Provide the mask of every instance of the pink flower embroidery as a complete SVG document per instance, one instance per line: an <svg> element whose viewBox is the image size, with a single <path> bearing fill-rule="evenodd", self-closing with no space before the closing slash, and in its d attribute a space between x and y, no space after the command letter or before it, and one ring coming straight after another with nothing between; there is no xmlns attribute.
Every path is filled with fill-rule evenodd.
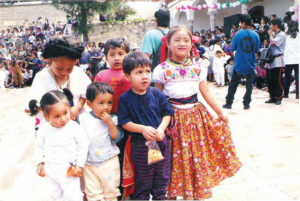
<svg viewBox="0 0 300 201"><path fill-rule="evenodd" d="M181 69L179 72L181 76L185 76L186 74L186 70L185 69Z"/></svg>
<svg viewBox="0 0 300 201"><path fill-rule="evenodd" d="M165 66L167 64L164 62L160 64L162 65L160 66Z"/></svg>
<svg viewBox="0 0 300 201"><path fill-rule="evenodd" d="M40 123L40 119L39 118L35 118L35 124L37 127Z"/></svg>

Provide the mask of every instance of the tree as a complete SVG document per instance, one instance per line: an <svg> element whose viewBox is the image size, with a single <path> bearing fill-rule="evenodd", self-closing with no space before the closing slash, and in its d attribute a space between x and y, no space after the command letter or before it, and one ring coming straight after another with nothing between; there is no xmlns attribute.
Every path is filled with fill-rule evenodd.
<svg viewBox="0 0 300 201"><path fill-rule="evenodd" d="M53 0L53 4L57 9L64 10L66 13L76 17L77 18L77 22L76 31L77 31L83 35L83 41L86 42L88 41L88 32L93 28L93 24L91 23L92 17L93 17L95 13L106 13L114 9L114 7L120 3L120 0L107 0L103 2L89 1L73 1Z"/></svg>

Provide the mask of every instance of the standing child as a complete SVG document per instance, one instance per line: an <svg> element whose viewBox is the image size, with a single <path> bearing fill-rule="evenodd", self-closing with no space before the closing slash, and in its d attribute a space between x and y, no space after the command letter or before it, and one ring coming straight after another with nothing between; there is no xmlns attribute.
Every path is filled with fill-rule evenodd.
<svg viewBox="0 0 300 201"><path fill-rule="evenodd" d="M120 96L131 88L131 84L130 83L125 77L122 66L123 60L130 50L130 47L128 42L123 38L115 38L108 40L105 44L104 48L104 52L106 60L111 68L107 70L104 70L98 73L95 78L95 82L104 82L112 86L114 92L112 113L113 113L117 114L118 110L118 103Z"/></svg>
<svg viewBox="0 0 300 201"><path fill-rule="evenodd" d="M151 80L151 63L149 59L145 54L138 51L136 51L127 55L124 59L123 64L123 68L125 75L131 83L132 88L121 96L119 102L118 115L119 125L125 129L125 133L131 136L131 154L130 154L133 164L135 172L134 187L134 191L131 197L134 200L149 200L152 193L152 200L164 200L166 195L166 188L170 178L169 142L164 133L174 112L171 106L161 91L153 87L149 87ZM158 144L164 158L164 159L154 164L148 165L148 149L145 142L154 140L159 141Z"/></svg>
<svg viewBox="0 0 300 201"><path fill-rule="evenodd" d="M224 86L225 82L225 77L224 79L225 72L224 65L226 62L228 58L221 50L217 50L213 62L213 68L215 80L218 87L223 86Z"/></svg>
<svg viewBox="0 0 300 201"><path fill-rule="evenodd" d="M231 82L234 68L234 62L233 58L231 58L226 62L228 63L225 67L226 72L227 74L228 82L229 82L228 84Z"/></svg>
<svg viewBox="0 0 300 201"><path fill-rule="evenodd" d="M125 77L122 66L124 57L127 55L130 50L130 46L128 42L123 38L114 38L107 41L104 46L104 53L106 60L111 68L107 70L103 70L96 75L95 82L103 82L108 84L112 86L114 92L112 108L112 113L117 114L118 110L118 103L121 95L127 91L131 88L131 84ZM126 135L123 140L121 140L118 144L120 151L119 157L121 168L121 177L122 179L123 159L125 144L128 137ZM121 179L120 191L121 189L121 194L123 194L122 181Z"/></svg>
<svg viewBox="0 0 300 201"><path fill-rule="evenodd" d="M84 164L85 165L88 148L88 140L85 132L78 124L70 119L70 106L66 96L60 91L55 90L48 92L42 96L40 103L44 116L47 122L40 126L35 144L35 150L37 166L37 174L42 177L46 176L46 179L49 185L49 189L51 193L52 199L56 200L75 201L82 201L83 195L80 189L80 182L79 177L82 176ZM69 168L72 163L74 171L70 176L66 176Z"/></svg>
<svg viewBox="0 0 300 201"><path fill-rule="evenodd" d="M90 142L87 160L84 170L85 191L87 195L87 200L116 200L120 193L118 188L120 184L120 166L118 156L120 152L116 144L116 143L122 139L123 135L122 129L118 129L117 124L117 116L111 114L113 103L113 92L112 87L105 83L101 82L89 84L86 92L87 102L88 106L93 110L80 115L80 122L87 134Z"/></svg>
<svg viewBox="0 0 300 201"><path fill-rule="evenodd" d="M171 154L172 167L171 180L168 187L169 197L173 199L177 196L181 196L186 200L197 200L211 197L211 188L218 184L227 177L231 176L238 171L241 165L235 153L235 149L231 138L229 129L225 124L228 120L215 100L209 89L205 80L205 76L201 75L202 66L199 66L198 63L193 61L191 50L192 48L192 36L189 30L184 27L179 26L171 29L167 36L166 40L168 56L167 60L159 65L154 71L154 78L157 88L161 89L168 98L175 111L174 118L174 127L171 135L172 139ZM218 115L219 119L214 119L203 104L198 101L197 96L199 89L204 99L213 110Z"/></svg>

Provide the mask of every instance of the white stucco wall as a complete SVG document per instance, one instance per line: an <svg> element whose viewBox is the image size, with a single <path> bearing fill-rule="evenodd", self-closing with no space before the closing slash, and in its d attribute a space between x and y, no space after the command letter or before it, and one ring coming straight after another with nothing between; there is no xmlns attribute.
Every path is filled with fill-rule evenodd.
<svg viewBox="0 0 300 201"><path fill-rule="evenodd" d="M187 14L185 12L181 12L180 14L179 12L178 23L179 25L183 25L188 26L187 21Z"/></svg>
<svg viewBox="0 0 300 201"><path fill-rule="evenodd" d="M155 1L155 2L144 0L146 1L140 1L128 2L125 4L132 8L136 11L136 14L134 15L129 16L129 19L135 19L139 18L146 19L154 19L154 15L156 10L158 10L161 6L161 4L165 1Z"/></svg>
<svg viewBox="0 0 300 201"><path fill-rule="evenodd" d="M194 16L194 26L193 31L196 32L194 31L199 31L199 32L203 29L207 30L210 26L210 18L208 14L207 15L207 11L195 11Z"/></svg>
<svg viewBox="0 0 300 201"><path fill-rule="evenodd" d="M277 14L277 16L283 18L285 14L285 12L287 12L290 7L294 5L294 1L292 0L261 0L263 1L254 2L250 3L248 9L249 10L254 7L259 6L264 6L264 14L265 16L269 16L272 14ZM198 31L202 29L208 29L210 28L210 24L208 13L207 15L207 10L202 10L198 11L195 11L194 18L194 31ZM239 6L235 8L227 8L220 10L218 10L216 17L216 26L220 26L224 24L224 18L227 17L237 14L241 14L241 6ZM171 19L173 25L174 24L178 24L178 19ZM174 9L172 9L171 12L179 12ZM218 2L227 2L228 0L225 1L221 0ZM235 2L235 0L230 0L230 2ZM201 6L203 4L202 0L201 2Z"/></svg>
<svg viewBox="0 0 300 201"><path fill-rule="evenodd" d="M271 14L276 14L278 17L283 18L285 16L285 12L287 12L289 8L290 7L294 5L294 2L291 0L264 0L264 5L268 5L266 6L265 7L265 15L268 16L273 15Z"/></svg>

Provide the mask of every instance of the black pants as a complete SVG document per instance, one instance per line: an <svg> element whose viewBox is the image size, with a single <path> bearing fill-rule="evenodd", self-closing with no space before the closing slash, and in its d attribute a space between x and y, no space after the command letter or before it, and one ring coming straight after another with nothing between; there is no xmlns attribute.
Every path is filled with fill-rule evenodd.
<svg viewBox="0 0 300 201"><path fill-rule="evenodd" d="M268 89L271 101L272 100L281 100L283 96L283 91L282 76L282 72L283 68L281 67L274 67L276 68L268 69L267 70L267 81Z"/></svg>
<svg viewBox="0 0 300 201"><path fill-rule="evenodd" d="M299 97L299 64L295 64L291 65L287 65L285 66L285 70L284 87L284 95L288 96L289 95L289 91L291 82L291 76L293 69L295 72L296 88L296 97L300 98Z"/></svg>
<svg viewBox="0 0 300 201"><path fill-rule="evenodd" d="M254 80L255 78L255 74L254 72L250 74L239 74L234 70L233 72L232 79L229 85L228 89L228 93L226 97L226 104L228 105L232 105L236 91L236 90L241 79L241 78L245 76L246 80L246 92L243 98L243 103L245 106L250 104Z"/></svg>
<svg viewBox="0 0 300 201"><path fill-rule="evenodd" d="M256 83L256 87L259 89L261 89L265 87L266 85L266 78L264 77L257 76L255 80L257 81L255 81Z"/></svg>

